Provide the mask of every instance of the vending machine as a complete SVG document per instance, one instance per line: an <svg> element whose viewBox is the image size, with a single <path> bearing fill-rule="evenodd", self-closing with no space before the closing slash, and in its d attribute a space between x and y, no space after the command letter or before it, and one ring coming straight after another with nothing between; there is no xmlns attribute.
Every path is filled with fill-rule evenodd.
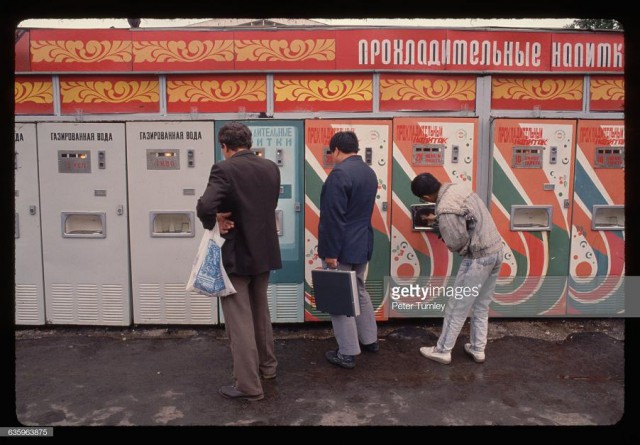
<svg viewBox="0 0 640 445"><path fill-rule="evenodd" d="M304 152L303 121L274 120L264 121L242 121L252 132L252 151L257 155L273 161L280 168L281 180L280 195L275 213L282 263L282 269L271 271L267 293L271 318L273 322L284 323L304 322L303 290L304 274L303 264L303 223L304 219L303 200L303 158ZM216 163L223 160L221 147L216 137L215 151L216 155ZM227 121L216 121L216 135L220 129ZM220 322L224 322L224 315L220 312Z"/></svg>
<svg viewBox="0 0 640 445"><path fill-rule="evenodd" d="M15 125L15 211L14 215L15 225L15 324L20 325L43 325L45 321L44 286L43 273L41 228L40 219L40 206L36 128L36 124L24 123Z"/></svg>
<svg viewBox="0 0 640 445"><path fill-rule="evenodd" d="M129 217L133 319L135 324L190 324L205 325L218 323L217 299L186 291L186 285L204 230L196 215L197 200L204 192L213 160L214 134L214 122L188 122L130 122L126 124L129 197Z"/></svg>
<svg viewBox="0 0 640 445"><path fill-rule="evenodd" d="M578 124L570 263L569 286L567 314L590 316L612 316L622 314L625 306L623 281L625 272L625 129L623 120L579 120Z"/></svg>
<svg viewBox="0 0 640 445"><path fill-rule="evenodd" d="M565 315L566 302L571 244L571 228L574 174L576 123L572 120L522 119L496 119L493 123L493 154L491 214L504 241L504 259L491 309L495 316Z"/></svg>
<svg viewBox="0 0 640 445"><path fill-rule="evenodd" d="M477 182L477 145L478 118L403 117L393 119L393 189L391 227L391 271L392 289L397 284L416 284L424 287L443 286L453 280L462 257L449 251L434 229L420 220L420 212L433 212L429 203L422 203L411 191L411 181L421 173L432 173L442 184L451 182L464 184L475 191ZM414 299L421 304L414 304L411 298L404 299L395 294L388 298L389 317L441 317L445 293Z"/></svg>
<svg viewBox="0 0 640 445"><path fill-rule="evenodd" d="M358 137L360 151L358 153L375 172L378 180L378 187L372 219L374 235L374 251L366 273L365 284L371 297L377 320L386 320L388 316L384 299L385 294L384 285L385 277L389 275L390 221L389 207L391 196L390 158L391 150L391 120L326 120L305 120L305 255L304 259L305 271L305 321L329 320L328 314L317 311L313 294L311 270L321 267L321 260L317 255L319 214L320 210L320 195L322 186L334 165L329 145L330 138L338 131L353 131Z"/></svg>
<svg viewBox="0 0 640 445"><path fill-rule="evenodd" d="M129 264L125 140L125 126L119 123L42 123L37 126L40 183L46 319L48 323L86 325L129 325L131 321L131 306Z"/></svg>

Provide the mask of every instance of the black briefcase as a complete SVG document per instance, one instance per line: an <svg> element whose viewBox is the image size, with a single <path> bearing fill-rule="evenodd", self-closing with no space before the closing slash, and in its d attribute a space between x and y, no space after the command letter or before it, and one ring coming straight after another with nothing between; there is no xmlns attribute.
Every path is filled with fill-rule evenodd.
<svg viewBox="0 0 640 445"><path fill-rule="evenodd" d="M315 269L311 271L316 306L317 310L334 315L358 316L360 313L360 308L356 275L356 271L348 271L333 269Z"/></svg>

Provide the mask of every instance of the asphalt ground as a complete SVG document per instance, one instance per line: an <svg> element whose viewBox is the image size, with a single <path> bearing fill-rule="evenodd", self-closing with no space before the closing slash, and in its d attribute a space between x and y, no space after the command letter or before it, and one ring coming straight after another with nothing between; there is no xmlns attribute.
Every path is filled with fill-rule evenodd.
<svg viewBox="0 0 640 445"><path fill-rule="evenodd" d="M255 402L229 400L218 395L218 387L232 383L231 352L223 326L193 327L188 326L115 328L75 327L18 328L15 333L15 418L19 426L52 426L57 435L106 431L128 434L138 429L162 434L188 427L214 428L230 426L251 427L395 427L480 427L482 432L498 431L490 427L571 428L597 428L614 433L634 423L625 386L633 376L625 375L625 319L491 319L485 364L475 363L462 349L468 338L468 322L463 329L452 353L452 363L446 366L426 359L419 354L419 347L434 345L440 330L440 319L411 319L379 323L380 352L358 355L356 368L350 371L328 363L323 354L336 346L329 323L274 326L278 364L277 379L263 381L265 399ZM258 430L254 428L237 428L233 431Z"/></svg>

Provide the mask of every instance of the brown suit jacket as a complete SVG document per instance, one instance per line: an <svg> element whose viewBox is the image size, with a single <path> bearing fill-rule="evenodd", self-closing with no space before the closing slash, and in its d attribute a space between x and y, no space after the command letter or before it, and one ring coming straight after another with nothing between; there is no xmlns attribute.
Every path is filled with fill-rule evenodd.
<svg viewBox="0 0 640 445"><path fill-rule="evenodd" d="M205 229L211 229L215 226L217 212L231 212L231 218L236 226L223 236L226 240L222 248L222 256L225 269L228 274L247 275L255 275L282 267L276 224L275 211L280 191L280 169L275 163L257 156L251 150L240 150L228 159L213 165L206 190L197 203L197 215Z"/></svg>

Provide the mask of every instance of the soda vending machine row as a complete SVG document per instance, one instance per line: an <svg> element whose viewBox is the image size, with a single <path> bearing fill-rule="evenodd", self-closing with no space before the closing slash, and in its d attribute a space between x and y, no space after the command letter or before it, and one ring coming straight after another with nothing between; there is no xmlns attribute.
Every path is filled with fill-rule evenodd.
<svg viewBox="0 0 640 445"><path fill-rule="evenodd" d="M126 124L129 197L129 218L131 261L131 271L134 317L135 324L218 324L217 299L186 291L185 288L204 229L196 216L196 201L204 192L213 160L214 128L213 122L131 122Z"/></svg>
<svg viewBox="0 0 640 445"><path fill-rule="evenodd" d="M45 306L47 323L57 324L110 325L129 325L131 321L131 300L129 288L129 264L125 143L125 126L119 123L43 123L37 125L40 185Z"/></svg>
<svg viewBox="0 0 640 445"><path fill-rule="evenodd" d="M319 214L320 210L320 193L323 184L334 165L333 159L329 148L329 140L338 131L353 131L357 136L360 149L358 153L362 158L375 172L378 179L378 191L372 216L372 223L374 234L374 251L366 273L365 284L371 297L377 320L384 320L388 318L385 301L384 279L389 273L390 218L389 205L391 194L391 182L389 161L391 149L391 120L325 120L305 120L305 255L304 259L305 271L305 321L329 320L328 314L317 311L313 294L311 270L321 267L321 260L317 255Z"/></svg>
<svg viewBox="0 0 640 445"><path fill-rule="evenodd" d="M15 235L15 324L20 325L41 325L45 323L44 287L41 238L40 207L36 129L36 124L15 124Z"/></svg>
<svg viewBox="0 0 640 445"><path fill-rule="evenodd" d="M303 251L303 183L302 170L304 149L303 134L303 123L299 121L284 121L243 121L252 132L252 151L257 155L275 162L280 169L281 179L280 194L275 215L282 261L282 269L271 272L267 291L270 313L272 322L285 323L303 322L303 277L304 271L302 263ZM216 137L215 149L216 163L223 160L221 147ZM216 135L226 121L215 121ZM224 323L224 314L220 310L220 322Z"/></svg>

